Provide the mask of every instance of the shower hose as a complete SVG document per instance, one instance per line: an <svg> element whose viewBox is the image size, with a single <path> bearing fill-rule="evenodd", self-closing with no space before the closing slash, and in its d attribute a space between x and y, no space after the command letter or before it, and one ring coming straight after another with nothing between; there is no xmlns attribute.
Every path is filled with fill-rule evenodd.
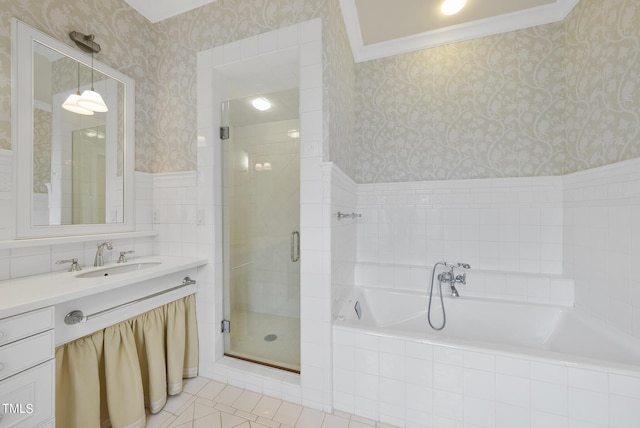
<svg viewBox="0 0 640 428"><path fill-rule="evenodd" d="M427 315L429 325L435 330L439 331L445 327L446 323L446 313L443 299L442 286L442 282L439 278L439 295L441 304L443 321L440 327L435 327L431 320L431 308L433 292L435 275L436 269L438 265L446 266L446 262L441 261L434 264L432 271L430 291L429 294L428 310Z"/></svg>

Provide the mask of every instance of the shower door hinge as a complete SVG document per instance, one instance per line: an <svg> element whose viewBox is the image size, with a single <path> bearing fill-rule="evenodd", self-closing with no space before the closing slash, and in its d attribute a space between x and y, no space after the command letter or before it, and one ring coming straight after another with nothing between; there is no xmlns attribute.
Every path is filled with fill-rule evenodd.
<svg viewBox="0 0 640 428"><path fill-rule="evenodd" d="M221 323L221 332L224 333L230 333L230 321L228 320L222 320Z"/></svg>
<svg viewBox="0 0 640 428"><path fill-rule="evenodd" d="M220 127L220 138L221 140L225 140L229 139L229 127L227 126L224 126Z"/></svg>

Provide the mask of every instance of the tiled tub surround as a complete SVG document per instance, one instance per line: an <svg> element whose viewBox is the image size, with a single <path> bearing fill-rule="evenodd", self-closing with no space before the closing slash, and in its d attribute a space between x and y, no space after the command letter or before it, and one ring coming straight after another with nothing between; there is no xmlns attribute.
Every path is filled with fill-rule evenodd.
<svg viewBox="0 0 640 428"><path fill-rule="evenodd" d="M573 304L573 280L562 275L563 235L562 177L531 177L378 184L362 184L357 187L358 202L356 210L364 215L357 222L357 252L355 270L355 284L361 286L419 290L426 290L430 282L432 264L440 260L469 263L472 269L467 272L467 284L458 287L462 296L490 297L544 303Z"/></svg>
<svg viewBox="0 0 640 428"><path fill-rule="evenodd" d="M427 296L423 293L357 289L363 312L362 320L356 320L351 301L342 312L343 318L334 324L334 405L336 409L400 426L415 427L477 427L498 428L541 427L636 427L640 417L640 345L628 341L626 336L569 307L463 298L444 300L448 311L448 326L441 332L433 331L427 323L425 311ZM381 301L385 310L376 310Z"/></svg>
<svg viewBox="0 0 640 428"><path fill-rule="evenodd" d="M563 217L562 202L562 177L532 177L377 184L363 184L358 186L358 211L364 215L358 222L357 261L401 265L424 266L439 260L463 261L483 270L548 274L562 274Z"/></svg>
<svg viewBox="0 0 640 428"><path fill-rule="evenodd" d="M564 273L575 280L576 306L620 330L640 338L640 271L637 267L640 259L640 159L634 159L564 176Z"/></svg>

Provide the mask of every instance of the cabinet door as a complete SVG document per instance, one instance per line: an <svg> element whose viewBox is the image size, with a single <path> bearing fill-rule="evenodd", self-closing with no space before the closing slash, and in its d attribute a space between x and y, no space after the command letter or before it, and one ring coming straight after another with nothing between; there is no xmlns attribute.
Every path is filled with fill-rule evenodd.
<svg viewBox="0 0 640 428"><path fill-rule="evenodd" d="M4 379L50 359L54 357L54 332L51 330L46 332L0 347L0 380Z"/></svg>
<svg viewBox="0 0 640 428"><path fill-rule="evenodd" d="M0 319L0 345L7 344L28 336L36 334L42 331L48 330L54 328L54 307L49 307L38 310L3 319Z"/></svg>
<svg viewBox="0 0 640 428"><path fill-rule="evenodd" d="M55 392L54 377L54 359L6 379L0 382L0 428L29 428L34 427L54 417L54 396Z"/></svg>

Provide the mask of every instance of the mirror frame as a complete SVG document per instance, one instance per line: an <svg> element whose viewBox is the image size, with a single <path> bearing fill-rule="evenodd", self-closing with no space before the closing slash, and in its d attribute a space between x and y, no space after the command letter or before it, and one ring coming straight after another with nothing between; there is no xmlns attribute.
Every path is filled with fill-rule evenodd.
<svg viewBox="0 0 640 428"><path fill-rule="evenodd" d="M72 236L135 231L134 165L135 161L135 81L122 73L94 59L94 69L124 84L124 94L123 119L124 124L123 171L123 223L64 225L32 225L33 185L33 113L34 105L33 82L33 44L37 42L77 61L86 66L91 68L91 55L73 48L14 18L12 18L12 96L11 103L12 149L14 153L14 185L16 200L16 235L17 239L62 236Z"/></svg>

